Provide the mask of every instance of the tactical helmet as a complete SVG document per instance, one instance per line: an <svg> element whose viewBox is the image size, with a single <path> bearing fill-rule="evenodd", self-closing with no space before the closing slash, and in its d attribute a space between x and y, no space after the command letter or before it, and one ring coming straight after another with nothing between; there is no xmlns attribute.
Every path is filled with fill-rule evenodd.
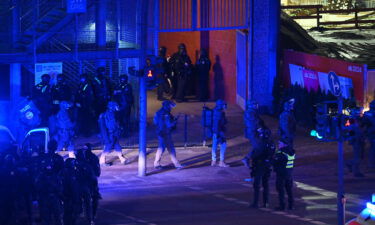
<svg viewBox="0 0 375 225"><path fill-rule="evenodd" d="M285 111L289 111L293 110L295 101L295 99L293 98L289 100L284 103L284 109Z"/></svg>
<svg viewBox="0 0 375 225"><path fill-rule="evenodd" d="M110 101L109 103L108 101L107 109L111 111L119 111L119 106L116 102L112 101Z"/></svg>
<svg viewBox="0 0 375 225"><path fill-rule="evenodd" d="M97 69L97 73L100 74L101 73L105 73L105 67L98 67Z"/></svg>
<svg viewBox="0 0 375 225"><path fill-rule="evenodd" d="M254 110L258 109L258 103L254 100L247 100L246 105L246 109L254 109Z"/></svg>
<svg viewBox="0 0 375 225"><path fill-rule="evenodd" d="M62 101L60 104L60 110L65 110L69 109L72 105L70 102L66 101Z"/></svg>
<svg viewBox="0 0 375 225"><path fill-rule="evenodd" d="M181 49L186 50L186 45L184 43L180 43L178 46L178 49Z"/></svg>
<svg viewBox="0 0 375 225"><path fill-rule="evenodd" d="M269 128L265 127L261 127L257 129L257 130L259 137L267 139L270 138L271 134L271 130Z"/></svg>
<svg viewBox="0 0 375 225"><path fill-rule="evenodd" d="M123 74L121 75L120 75L119 79L121 80L125 80L127 83L128 79L128 75L124 74Z"/></svg>
<svg viewBox="0 0 375 225"><path fill-rule="evenodd" d="M166 52L166 47L162 46L158 49L159 56L165 56Z"/></svg>
<svg viewBox="0 0 375 225"><path fill-rule="evenodd" d="M176 105L173 101L169 100L164 100L162 103L162 107L166 109L170 109L175 107Z"/></svg>
<svg viewBox="0 0 375 225"><path fill-rule="evenodd" d="M216 102L216 108L221 109L225 109L227 107L227 103L223 100L222 99L218 99Z"/></svg>
<svg viewBox="0 0 375 225"><path fill-rule="evenodd" d="M47 79L51 79L50 75L48 74L44 74L40 77L43 79L43 78Z"/></svg>

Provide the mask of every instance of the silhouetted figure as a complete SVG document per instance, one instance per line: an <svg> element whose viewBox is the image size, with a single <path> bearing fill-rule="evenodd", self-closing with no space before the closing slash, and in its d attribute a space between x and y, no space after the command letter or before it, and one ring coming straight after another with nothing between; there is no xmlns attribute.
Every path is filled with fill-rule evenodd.
<svg viewBox="0 0 375 225"><path fill-rule="evenodd" d="M222 68L219 55L216 55L215 60L215 62L213 66L214 78L214 84L215 86L214 91L214 95L216 99L224 99L225 97L225 89L224 82L225 84L224 77L223 68Z"/></svg>
<svg viewBox="0 0 375 225"><path fill-rule="evenodd" d="M196 68L198 76L198 85L199 83L198 92L198 96L197 96L199 101L207 101L208 97L208 88L209 76L209 72L211 65L211 63L205 50L206 49L201 49L199 58L196 63Z"/></svg>

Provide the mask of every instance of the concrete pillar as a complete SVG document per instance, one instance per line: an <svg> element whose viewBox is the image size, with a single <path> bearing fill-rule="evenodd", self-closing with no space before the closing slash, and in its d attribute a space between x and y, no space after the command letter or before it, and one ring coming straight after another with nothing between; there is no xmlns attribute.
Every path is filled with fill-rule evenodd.
<svg viewBox="0 0 375 225"><path fill-rule="evenodd" d="M21 64L17 63L14 63L10 65L10 84L11 98L11 102L14 103L18 102L21 96Z"/></svg>
<svg viewBox="0 0 375 225"><path fill-rule="evenodd" d="M18 41L20 32L20 7L19 0L12 0L12 3L14 7L12 11L12 38L13 48L16 48L17 46L16 42Z"/></svg>
<svg viewBox="0 0 375 225"><path fill-rule="evenodd" d="M278 47L279 37L280 1L270 0L249 0L252 1L253 8L251 11L250 20L252 20L252 37L249 44L252 48L249 58L252 67L249 72L249 76L252 76L253 86L253 92L250 96L257 101L258 101L260 106L264 106L271 110L273 101L272 92L274 78L278 72L279 56L279 51Z"/></svg>
<svg viewBox="0 0 375 225"><path fill-rule="evenodd" d="M96 9L95 28L95 34L96 42L98 49L104 49L106 46L106 27L107 7L107 0L98 0L96 3ZM98 60L97 65L98 67L102 66L106 66L106 64L105 60Z"/></svg>

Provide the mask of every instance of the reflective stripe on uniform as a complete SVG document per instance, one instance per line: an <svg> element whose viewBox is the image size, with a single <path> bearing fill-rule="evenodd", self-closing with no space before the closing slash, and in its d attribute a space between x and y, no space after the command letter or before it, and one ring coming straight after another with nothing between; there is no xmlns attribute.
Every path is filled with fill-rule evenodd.
<svg viewBox="0 0 375 225"><path fill-rule="evenodd" d="M293 168L294 166L295 154L294 154L291 156L284 152L279 151L276 153L281 153L287 157L287 161L286 168Z"/></svg>

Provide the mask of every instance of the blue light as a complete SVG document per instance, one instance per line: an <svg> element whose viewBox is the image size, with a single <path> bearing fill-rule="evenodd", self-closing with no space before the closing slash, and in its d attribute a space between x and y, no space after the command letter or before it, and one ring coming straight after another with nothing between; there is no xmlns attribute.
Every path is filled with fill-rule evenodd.
<svg viewBox="0 0 375 225"><path fill-rule="evenodd" d="M366 206L370 214L375 216L375 205L369 202L366 204Z"/></svg>
<svg viewBox="0 0 375 225"><path fill-rule="evenodd" d="M320 136L318 132L316 135L316 137L319 139L323 139L323 136Z"/></svg>
<svg viewBox="0 0 375 225"><path fill-rule="evenodd" d="M310 135L310 136L315 137L318 139L323 139L323 136L320 136L318 132L315 130L311 130Z"/></svg>

